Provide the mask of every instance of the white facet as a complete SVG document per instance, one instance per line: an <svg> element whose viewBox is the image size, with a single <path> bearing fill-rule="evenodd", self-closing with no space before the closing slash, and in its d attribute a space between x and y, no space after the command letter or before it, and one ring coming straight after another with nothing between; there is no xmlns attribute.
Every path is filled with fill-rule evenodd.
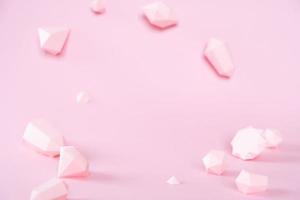
<svg viewBox="0 0 300 200"><path fill-rule="evenodd" d="M167 181L168 184L172 185L176 185L180 184L180 182L175 176L171 176L173 177L170 177Z"/></svg>
<svg viewBox="0 0 300 200"><path fill-rule="evenodd" d="M281 132L275 129L265 129L263 133L262 134L263 138L265 139L265 143L266 147L271 148L276 148L281 142L282 144L282 138L280 133Z"/></svg>
<svg viewBox="0 0 300 200"><path fill-rule="evenodd" d="M225 153L222 151L218 151L212 150L214 151L211 151L207 154L204 156L202 160L205 168L208 173L216 174L217 175L221 175L225 170L226 166L225 162L226 158L225 157Z"/></svg>
<svg viewBox="0 0 300 200"><path fill-rule="evenodd" d="M239 191L245 194L251 194L265 191L268 187L268 178L269 177L252 173L251 173L245 170L242 170L238 176L235 181L235 183Z"/></svg>

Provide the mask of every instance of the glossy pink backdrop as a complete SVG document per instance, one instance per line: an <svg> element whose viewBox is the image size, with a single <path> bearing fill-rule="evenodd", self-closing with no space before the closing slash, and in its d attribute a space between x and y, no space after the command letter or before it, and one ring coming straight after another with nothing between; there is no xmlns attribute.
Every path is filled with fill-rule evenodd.
<svg viewBox="0 0 300 200"><path fill-rule="evenodd" d="M179 19L178 26L165 31L154 29L146 23L140 13L140 8L151 0L107 0L107 13L97 16L89 11L89 0L1 0L0 5L0 77L0 109L1 113L0 166L1 172L0 199L19 200L29 199L31 190L37 185L56 175L58 161L38 154L25 147L21 140L24 128L29 120L38 117L44 117L62 130L68 144L76 145L90 159L92 175L86 179L68 179L71 200L144 200L221 199L226 200L249 199L280 199L297 200L300 195L300 77L300 25L300 2L296 0L275 1L271 0L250 1L228 0L167 0L163 1L175 9ZM213 148L230 152L229 142L237 130L248 125L263 128L267 127L281 129L285 141L279 149L267 151L255 161L245 162L229 156L229 170L221 177L205 174L201 162L201 157ZM223 39L229 44L237 70L231 79L220 79L203 58L202 53L206 41L213 36ZM69 26L72 31L63 54L58 57L46 55L38 48L37 27L48 26ZM237 192L233 182L241 168L270 176L269 192L247 197ZM76 93L87 89L93 96L93 101L87 105L78 105L75 101ZM184 183L178 186L170 186L164 182L173 174Z"/></svg>

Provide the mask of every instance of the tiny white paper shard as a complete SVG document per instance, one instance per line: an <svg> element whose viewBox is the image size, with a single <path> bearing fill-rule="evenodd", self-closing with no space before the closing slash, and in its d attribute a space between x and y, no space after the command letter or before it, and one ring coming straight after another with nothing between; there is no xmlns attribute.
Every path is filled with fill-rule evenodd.
<svg viewBox="0 0 300 200"><path fill-rule="evenodd" d="M90 6L91 9L94 13L99 14L103 13L105 12L105 8L104 1L102 0L93 0Z"/></svg>
<svg viewBox="0 0 300 200"><path fill-rule="evenodd" d="M180 184L180 182L175 176L171 176L173 177L170 177L167 181L168 184L172 185L176 185Z"/></svg>
<svg viewBox="0 0 300 200"><path fill-rule="evenodd" d="M32 191L30 200L65 200L67 199L68 191L66 184L61 180L54 178L47 182L37 187Z"/></svg>
<svg viewBox="0 0 300 200"><path fill-rule="evenodd" d="M239 130L231 142L232 150L232 154L237 157L243 160L248 160L256 158L258 156L264 151L265 147L265 140L262 136L263 130L254 128L252 127L248 127Z"/></svg>
<svg viewBox="0 0 300 200"><path fill-rule="evenodd" d="M275 129L265 129L263 133L262 134L263 138L265 139L265 143L266 147L271 148L276 148L281 142L282 144L282 140L283 140L281 136L280 131L279 131Z"/></svg>
<svg viewBox="0 0 300 200"><path fill-rule="evenodd" d="M79 104L86 104L90 102L91 100L91 96L88 92L84 91L82 91L78 93L76 97L76 102Z"/></svg>
<svg viewBox="0 0 300 200"><path fill-rule="evenodd" d="M265 191L268 187L268 177L266 176L256 174L248 172L249 171L242 170L238 176L235 181L237 187L239 191L245 194L251 194Z"/></svg>
<svg viewBox="0 0 300 200"><path fill-rule="evenodd" d="M221 175L225 170L225 153L222 151L218 151L215 150L211 151L207 154L204 156L202 160L205 168L208 173L216 174L217 175Z"/></svg>
<svg viewBox="0 0 300 200"><path fill-rule="evenodd" d="M43 119L35 119L28 123L23 136L23 140L28 144L35 150L45 155L54 157L55 156L59 155L60 149L64 144L64 140L63 137L58 130L57 130L50 124L47 121Z"/></svg>

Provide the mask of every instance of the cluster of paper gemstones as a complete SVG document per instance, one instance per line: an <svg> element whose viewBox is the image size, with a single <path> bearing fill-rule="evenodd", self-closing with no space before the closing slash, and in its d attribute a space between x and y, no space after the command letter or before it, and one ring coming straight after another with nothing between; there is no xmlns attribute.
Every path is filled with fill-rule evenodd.
<svg viewBox="0 0 300 200"><path fill-rule="evenodd" d="M47 182L39 186L33 190L31 196L31 200L39 200L62 199L60 200L66 199L68 192L67 188L64 182L58 178L70 178L74 177L87 176L89 171L89 166L88 161L75 147L71 146L65 146L63 137L58 130L57 130L44 119L37 119L29 122L25 130L23 137L24 142L33 149L42 154L49 156L54 157L59 155L58 171L57 178L54 178Z"/></svg>
<svg viewBox="0 0 300 200"><path fill-rule="evenodd" d="M249 160L254 159L260 155L266 148L274 148L278 146L282 141L279 131L274 129L266 129L264 130L251 127L247 127L239 130L234 137L231 142L232 150L232 155L243 160ZM266 190L268 186L268 177L261 175L242 170L235 180L235 183L239 191L246 194L258 193ZM226 169L226 157L225 152L213 150L206 154L202 159L205 170L209 173L217 175L221 175Z"/></svg>

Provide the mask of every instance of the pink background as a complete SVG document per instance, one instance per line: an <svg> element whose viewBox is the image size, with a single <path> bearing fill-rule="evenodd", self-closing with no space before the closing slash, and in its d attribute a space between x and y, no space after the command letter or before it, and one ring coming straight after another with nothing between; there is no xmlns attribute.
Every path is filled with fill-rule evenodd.
<svg viewBox="0 0 300 200"><path fill-rule="evenodd" d="M169 200L220 199L224 200L247 199L298 199L300 195L300 77L300 25L300 2L296 0L255 0L250 1L230 0L164 0L174 8L180 21L178 26L165 31L156 30L147 24L140 14L140 8L151 0L108 0L106 14L97 16L89 11L89 0L1 0L0 5L0 59L1 63L0 82L1 139L0 164L1 174L0 197L4 200L20 200L29 199L31 189L57 174L57 159L52 159L36 153L22 144L22 135L27 122L36 117L44 117L62 130L68 143L76 146L90 159L92 176L84 180L68 179L71 200L98 200L102 199L117 200ZM255 161L245 162L229 156L229 170L221 177L206 174L202 168L201 157L211 149L218 149L230 152L229 142L237 130L249 124L261 128L279 128L282 132L285 142L279 149L266 151ZM219 78L203 58L202 53L206 41L213 36L224 39L230 47L237 70L231 80ZM62 56L55 57L44 54L38 46L37 31L38 26L67 26L73 29ZM246 196L238 193L234 185L234 180L241 168L270 176L269 192L252 196ZM76 93L87 89L93 96L93 103L79 106L75 101ZM178 186L170 186L164 182L174 174L184 183Z"/></svg>

